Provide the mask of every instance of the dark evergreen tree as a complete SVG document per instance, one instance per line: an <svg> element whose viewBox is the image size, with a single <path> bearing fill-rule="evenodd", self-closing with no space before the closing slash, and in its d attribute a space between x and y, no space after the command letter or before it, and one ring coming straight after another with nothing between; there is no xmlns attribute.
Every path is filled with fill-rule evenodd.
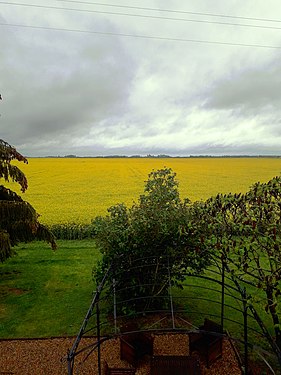
<svg viewBox="0 0 281 375"><path fill-rule="evenodd" d="M53 234L43 225L38 220L38 215L34 208L29 203L25 201L16 193L3 185L0 185L0 261L3 262L15 253L13 247L20 242L29 242L35 239L40 239L45 240L50 243L53 249L57 248ZM15 165L11 163L13 160L28 163L27 159L19 153L16 149L6 142L0 139L0 178L7 182L12 181L19 184L23 193L25 192L28 186L27 180L25 174Z"/></svg>

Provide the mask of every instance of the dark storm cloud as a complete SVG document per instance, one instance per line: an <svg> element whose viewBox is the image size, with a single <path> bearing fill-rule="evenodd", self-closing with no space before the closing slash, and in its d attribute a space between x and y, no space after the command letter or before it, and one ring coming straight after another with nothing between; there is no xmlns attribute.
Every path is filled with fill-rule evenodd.
<svg viewBox="0 0 281 375"><path fill-rule="evenodd" d="M281 66L280 59L276 57L276 62L259 68L251 67L223 78L219 81L215 83L209 93L209 97L205 104L205 108L235 110L243 115L255 114L262 114L272 109L279 110L281 102Z"/></svg>
<svg viewBox="0 0 281 375"><path fill-rule="evenodd" d="M3 137L13 129L13 144L20 144L39 139L51 139L61 134L65 137L79 134L86 135L91 127L95 125L104 118L118 117L119 113L126 111L128 94L134 74L134 64L118 39L108 39L105 45L102 39L75 37L71 44L63 34L46 34L44 38L40 38L33 42L31 34L25 41L15 32L12 39L13 45L9 47L1 54L2 60L0 68L3 102L1 106L2 114L0 127ZM52 48L50 37L56 36L56 44ZM1 39L1 43L8 45Z"/></svg>

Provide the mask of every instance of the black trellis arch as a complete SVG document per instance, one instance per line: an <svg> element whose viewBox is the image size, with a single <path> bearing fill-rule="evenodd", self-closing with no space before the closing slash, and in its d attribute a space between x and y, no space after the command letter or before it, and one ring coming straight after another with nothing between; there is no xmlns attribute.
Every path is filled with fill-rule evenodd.
<svg viewBox="0 0 281 375"><path fill-rule="evenodd" d="M93 352L97 350L97 360L98 374L102 375L101 364L101 344L111 338L115 338L127 334L143 331L158 332L158 331L187 332L200 333L200 329L183 318L187 312L178 301L188 299L190 302L200 300L215 304L219 307L219 314L206 313L206 311L188 311L189 316L195 315L203 317L207 315L218 320L223 328L228 321L239 325L242 330L242 337L237 336L230 332L229 338L243 347L243 372L249 375L249 350L254 350L263 361L272 375L279 370L281 363L281 353L253 305L249 304L247 290L227 269L223 259L213 257L212 266L208 268L206 273L200 274L187 273L183 287L186 292L190 287L195 288L216 291L218 295L218 300L214 301L201 296L191 296L187 294L174 293L170 276L169 258L167 258L167 272L169 281L168 294L158 298L165 298L169 301L168 308L159 310L155 309L145 311L146 315L162 314L163 318L157 321L151 326L139 328L133 327L124 328L124 321L131 319L127 314L122 315L117 313L119 304L124 304L138 297L132 299L118 301L118 281L118 271L109 289L107 285L109 274L109 269L105 274L101 282L94 293L92 301L75 340L67 355L68 371L69 375L75 374L75 360L82 357L81 363L85 362ZM261 337L265 338L269 344L270 350L260 348L249 340L249 332L253 332ZM226 312L226 308L241 312L242 321L234 321ZM93 334L93 343L81 347L81 338ZM205 286L190 283L191 278L204 280ZM139 317L143 316L144 311L137 311L134 316ZM186 323L179 327L176 322L177 318ZM148 265L153 256L140 259L144 259ZM112 307L110 317L107 310L108 305ZM254 327L249 324L249 320L256 322ZM152 298L148 295L140 298ZM230 305L226 299L233 301ZM219 288L212 287L215 283ZM265 355L271 359L266 359ZM269 363L274 361L274 365Z"/></svg>

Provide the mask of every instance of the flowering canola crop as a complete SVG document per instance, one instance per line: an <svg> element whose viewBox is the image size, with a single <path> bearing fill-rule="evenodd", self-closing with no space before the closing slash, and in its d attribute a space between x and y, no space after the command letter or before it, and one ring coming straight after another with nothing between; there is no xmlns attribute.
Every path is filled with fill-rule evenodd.
<svg viewBox="0 0 281 375"><path fill-rule="evenodd" d="M179 190L182 198L186 197L193 201L206 199L218 193L227 193L246 192L252 184L258 181L264 182L279 174L281 170L281 158L170 158L164 159L156 158L30 158L28 165L19 164L20 169L26 174L29 184L28 190L22 195L23 199L31 203L41 216L40 221L45 224L53 224L73 222L80 223L89 223L95 216L106 214L107 208L115 204L123 202L129 206L138 200L139 195L143 193L144 186L150 172L154 169L169 167L176 173L179 184ZM11 188L19 192L16 186L12 184Z"/></svg>

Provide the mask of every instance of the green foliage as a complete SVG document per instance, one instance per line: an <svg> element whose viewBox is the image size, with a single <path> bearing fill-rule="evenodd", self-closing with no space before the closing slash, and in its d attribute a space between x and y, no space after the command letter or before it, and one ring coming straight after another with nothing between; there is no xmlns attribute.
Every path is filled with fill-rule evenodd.
<svg viewBox="0 0 281 375"><path fill-rule="evenodd" d="M264 309L270 314L275 331L277 345L281 348L280 314L281 273L281 176L277 176L266 183L255 183L246 194L238 194L218 195L197 207L200 214L196 215L207 233L204 243L214 247L219 255L224 261L227 269L235 280L242 285L250 285L264 292ZM256 303L254 295L250 302Z"/></svg>
<svg viewBox="0 0 281 375"><path fill-rule="evenodd" d="M8 258L15 254L13 247L20 242L29 242L36 238L46 240L51 244L53 249L57 248L53 235L46 227L39 223L38 216L39 216L31 205L23 200L19 195L2 185L0 185L0 261L3 262ZM0 178L3 178L5 182L13 181L18 183L21 187L23 193L27 188L27 179L20 169L16 166L11 164L12 159L27 163L27 159L17 152L15 148L2 140L0 140Z"/></svg>
<svg viewBox="0 0 281 375"><path fill-rule="evenodd" d="M150 172L145 188L144 194L140 196L139 201L129 209L123 204L119 204L108 209L109 214L105 217L98 217L93 222L96 233L96 240L103 255L102 261L96 269L95 274L98 280L101 279L106 269L113 263L110 275L110 284L115 278L117 285L119 302L127 299L126 308L132 311L154 307L164 307L171 279L171 285L180 286L184 278L187 269L193 269L199 272L208 261L205 253L199 250L195 236L181 236L181 228L189 224L189 201L180 199L178 189L178 183L172 170L168 168ZM120 306L119 310L124 310L124 306Z"/></svg>
<svg viewBox="0 0 281 375"><path fill-rule="evenodd" d="M6 142L0 139L0 178L4 178L5 182L11 180L20 184L22 192L24 192L27 188L27 180L25 176L21 170L16 166L11 164L11 161L14 160L23 161L24 163L28 163L27 159L19 153L18 154L17 150Z"/></svg>
<svg viewBox="0 0 281 375"><path fill-rule="evenodd" d="M52 232L56 239L67 240L80 240L89 238L93 237L95 233L92 225L88 224L66 223L64 224L56 224L50 225L49 224L48 229Z"/></svg>

